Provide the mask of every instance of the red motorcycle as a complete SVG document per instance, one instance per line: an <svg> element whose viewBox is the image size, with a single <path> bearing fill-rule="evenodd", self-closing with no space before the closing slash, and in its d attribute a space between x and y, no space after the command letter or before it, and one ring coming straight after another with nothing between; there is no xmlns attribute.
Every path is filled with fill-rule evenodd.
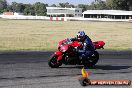
<svg viewBox="0 0 132 88"><path fill-rule="evenodd" d="M88 58L84 60L80 58L79 53L78 55L77 49L82 47L82 44L80 42L76 41L71 41L71 39L67 38L68 39L61 40L58 44L58 50L53 54L48 63L48 65L52 68L56 68L62 65L62 64L69 65L84 65L86 67L91 67L93 66L98 62L99 58L99 54L96 50L96 49L100 49L102 48L103 50L103 46L106 44L102 41L99 41L93 42L93 44L95 48L95 50L93 54L89 57L86 57Z"/></svg>

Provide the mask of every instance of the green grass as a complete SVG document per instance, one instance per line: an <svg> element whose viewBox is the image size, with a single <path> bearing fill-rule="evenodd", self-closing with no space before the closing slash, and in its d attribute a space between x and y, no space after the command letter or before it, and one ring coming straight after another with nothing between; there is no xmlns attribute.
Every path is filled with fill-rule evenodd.
<svg viewBox="0 0 132 88"><path fill-rule="evenodd" d="M0 20L0 51L26 51L49 51L54 50L57 48L56 46L59 40L66 38L74 37L79 30L83 30L87 33L86 34L90 36L93 41L100 40L102 40L106 42L105 49L116 50L132 50L132 23L122 22L103 22L77 21L70 21L66 22L56 21L50 21L32 20Z"/></svg>

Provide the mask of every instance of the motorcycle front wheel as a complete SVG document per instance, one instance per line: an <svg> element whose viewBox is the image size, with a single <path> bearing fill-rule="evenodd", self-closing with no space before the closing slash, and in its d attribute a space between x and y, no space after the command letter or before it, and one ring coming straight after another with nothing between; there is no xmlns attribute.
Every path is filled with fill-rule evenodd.
<svg viewBox="0 0 132 88"><path fill-rule="evenodd" d="M49 67L53 68L57 68L62 65L62 63L57 61L58 56L54 54L55 55L52 55L48 62Z"/></svg>

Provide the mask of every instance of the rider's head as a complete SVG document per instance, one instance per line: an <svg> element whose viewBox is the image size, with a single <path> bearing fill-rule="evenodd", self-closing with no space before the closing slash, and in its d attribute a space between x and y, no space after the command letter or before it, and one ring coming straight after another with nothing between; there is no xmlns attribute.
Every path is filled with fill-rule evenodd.
<svg viewBox="0 0 132 88"><path fill-rule="evenodd" d="M86 36L84 31L79 31L77 34L77 39L82 42L85 40L85 36Z"/></svg>

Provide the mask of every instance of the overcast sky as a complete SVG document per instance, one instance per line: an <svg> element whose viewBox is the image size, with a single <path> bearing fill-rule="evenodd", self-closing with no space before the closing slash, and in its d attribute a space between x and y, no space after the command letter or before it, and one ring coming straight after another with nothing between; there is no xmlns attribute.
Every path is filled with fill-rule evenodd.
<svg viewBox="0 0 132 88"><path fill-rule="evenodd" d="M42 2L46 4L52 5L53 4L63 3L68 2L72 4L76 4L74 5L79 4L89 4L95 0L7 0L7 1L9 4L14 1L18 3L31 3L32 4L36 2Z"/></svg>

